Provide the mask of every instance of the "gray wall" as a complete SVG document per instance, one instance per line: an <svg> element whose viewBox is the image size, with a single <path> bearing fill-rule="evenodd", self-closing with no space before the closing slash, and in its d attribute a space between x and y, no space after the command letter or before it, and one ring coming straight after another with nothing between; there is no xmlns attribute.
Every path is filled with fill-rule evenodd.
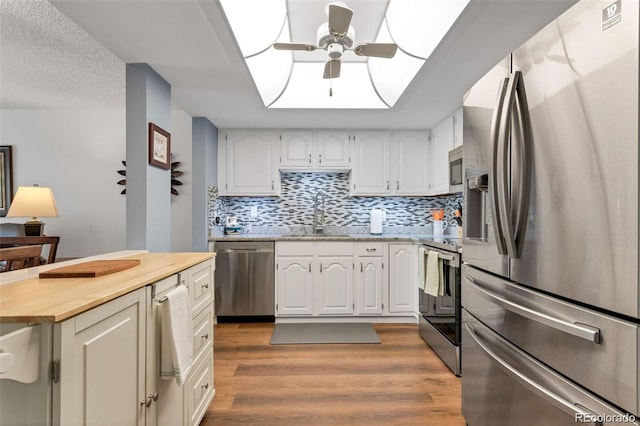
<svg viewBox="0 0 640 426"><path fill-rule="evenodd" d="M35 184L52 187L60 215L58 218L41 218L45 223L45 234L61 236L58 257L82 257L126 249L126 196L119 194L124 187L116 184L124 177L116 172L125 168L121 161L126 159L125 109L51 110L0 110L0 144L13 146L14 191L19 186L29 186ZM182 162L180 169L184 171L183 186L177 189L181 195L171 197L171 251L191 251L192 240L191 217L192 199L190 186L193 182L191 159L191 117L182 110L174 109L171 113L172 151L176 160ZM0 218L0 222L24 223L28 218Z"/></svg>

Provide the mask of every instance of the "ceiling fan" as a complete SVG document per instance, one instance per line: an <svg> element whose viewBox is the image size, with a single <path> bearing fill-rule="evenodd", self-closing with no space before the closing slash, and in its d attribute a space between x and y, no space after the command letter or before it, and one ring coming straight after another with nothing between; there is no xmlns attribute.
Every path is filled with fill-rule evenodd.
<svg viewBox="0 0 640 426"><path fill-rule="evenodd" d="M328 52L329 59L325 65L323 78L332 79L340 76L341 60L342 55L345 50L351 50L357 55L362 56L386 58L392 58L397 50L397 45L393 43L361 43L353 47L354 37L354 31L350 24L354 10L347 7L344 3L338 2L329 3L327 8L328 22L321 25L318 29L317 45L301 43L274 43L273 47L278 50L305 51L313 51L317 49L322 49Z"/></svg>

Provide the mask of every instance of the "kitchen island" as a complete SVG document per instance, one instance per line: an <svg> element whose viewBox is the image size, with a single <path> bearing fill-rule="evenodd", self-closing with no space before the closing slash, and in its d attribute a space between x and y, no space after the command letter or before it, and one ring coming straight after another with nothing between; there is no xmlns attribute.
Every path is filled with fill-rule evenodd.
<svg viewBox="0 0 640 426"><path fill-rule="evenodd" d="M213 253L153 253L125 251L6 273L0 279L0 424L158 424L187 425L198 424L214 395L213 378ZM193 326L193 363L183 385L178 385L175 379L160 380L161 298L179 285L187 285ZM140 264L124 271L94 278L39 278L38 273L90 260L135 259Z"/></svg>

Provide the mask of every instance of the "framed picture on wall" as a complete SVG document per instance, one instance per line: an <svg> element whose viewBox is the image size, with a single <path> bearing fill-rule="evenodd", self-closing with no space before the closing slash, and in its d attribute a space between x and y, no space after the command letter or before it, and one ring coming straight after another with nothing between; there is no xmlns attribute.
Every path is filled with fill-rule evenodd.
<svg viewBox="0 0 640 426"><path fill-rule="evenodd" d="M0 217L5 217L7 213L13 197L13 182L12 159L12 146L0 146Z"/></svg>
<svg viewBox="0 0 640 426"><path fill-rule="evenodd" d="M148 131L149 137L149 164L165 169L170 169L170 134L154 124L150 122Z"/></svg>

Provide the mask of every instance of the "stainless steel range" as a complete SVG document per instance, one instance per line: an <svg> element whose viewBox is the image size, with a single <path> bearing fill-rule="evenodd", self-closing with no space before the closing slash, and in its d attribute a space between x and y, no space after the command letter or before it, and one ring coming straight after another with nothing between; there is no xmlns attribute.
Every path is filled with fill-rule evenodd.
<svg viewBox="0 0 640 426"><path fill-rule="evenodd" d="M460 239L441 239L437 240L426 240L421 242L425 250L435 252L442 261L443 273L443 295L436 296L426 293L423 288L418 288L419 315L419 332L423 339L456 375L460 376L461 370L460 346L461 340L461 306L460 302L461 270Z"/></svg>

